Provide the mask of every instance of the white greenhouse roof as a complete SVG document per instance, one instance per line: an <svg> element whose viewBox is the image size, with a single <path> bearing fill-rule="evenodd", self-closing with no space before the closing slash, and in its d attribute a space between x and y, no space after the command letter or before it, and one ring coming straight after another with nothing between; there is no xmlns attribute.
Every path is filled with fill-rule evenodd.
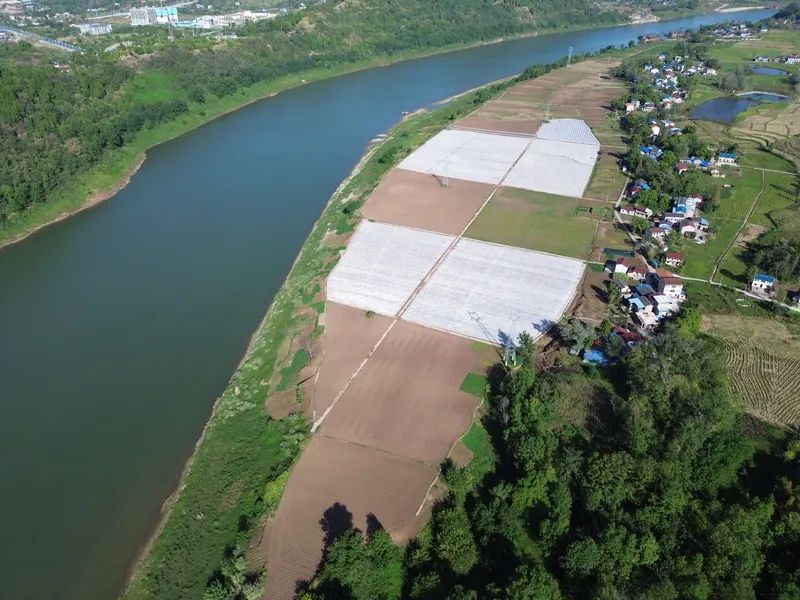
<svg viewBox="0 0 800 600"><path fill-rule="evenodd" d="M527 331L536 339L559 320L571 301L584 270L584 264L577 260L506 246L462 238L446 257L403 315L405 320L473 338L501 344L509 339L515 341L521 332Z"/></svg>

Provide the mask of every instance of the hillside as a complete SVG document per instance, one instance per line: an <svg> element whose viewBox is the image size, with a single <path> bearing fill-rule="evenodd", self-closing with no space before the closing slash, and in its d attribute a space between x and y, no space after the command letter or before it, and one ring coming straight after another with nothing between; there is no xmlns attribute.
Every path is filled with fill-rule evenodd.
<svg viewBox="0 0 800 600"><path fill-rule="evenodd" d="M76 209L90 193L114 183L97 166L106 161L115 163L114 176L120 180L140 158L142 149L177 133L172 130L151 135L150 130L179 118L193 127L258 95L244 91L271 81L277 83L264 94L289 84L278 82L284 76L314 71L317 77L383 61L535 31L611 23L617 16L595 11L590 0L571 0L567 3L538 0L489 2L481 0L427 2L420 0L397 0L389 3L376 0L340 0L254 24L238 31L235 39L196 37L182 31L130 31L118 37L130 44L106 53L99 44L84 55L49 54L24 43L0 46L0 231L7 236L52 217L54 209L42 210L43 205L61 203L59 210ZM119 149L131 147L130 155L119 156Z"/></svg>

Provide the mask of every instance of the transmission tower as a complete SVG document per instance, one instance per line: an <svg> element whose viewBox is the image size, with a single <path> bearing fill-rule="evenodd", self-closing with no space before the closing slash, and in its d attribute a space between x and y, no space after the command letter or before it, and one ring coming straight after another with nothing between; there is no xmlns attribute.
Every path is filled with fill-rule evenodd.
<svg viewBox="0 0 800 600"><path fill-rule="evenodd" d="M571 65L572 60L573 56L573 48L574 47L570 46L568 52L568 56L567 67L568 69Z"/></svg>

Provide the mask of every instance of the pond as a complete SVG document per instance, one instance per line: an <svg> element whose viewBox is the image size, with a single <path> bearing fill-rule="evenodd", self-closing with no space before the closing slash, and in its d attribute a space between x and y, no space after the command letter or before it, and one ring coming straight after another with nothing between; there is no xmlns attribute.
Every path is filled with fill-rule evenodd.
<svg viewBox="0 0 800 600"><path fill-rule="evenodd" d="M753 73L758 75L773 76L782 76L787 75L787 72L781 69L754 64L751 66Z"/></svg>
<svg viewBox="0 0 800 600"><path fill-rule="evenodd" d="M712 99L697 106L690 112L690 117L697 119L704 119L728 124L732 123L739 114L754 106L768 102L779 102L789 99L784 95L756 92L750 92L734 96L729 96Z"/></svg>

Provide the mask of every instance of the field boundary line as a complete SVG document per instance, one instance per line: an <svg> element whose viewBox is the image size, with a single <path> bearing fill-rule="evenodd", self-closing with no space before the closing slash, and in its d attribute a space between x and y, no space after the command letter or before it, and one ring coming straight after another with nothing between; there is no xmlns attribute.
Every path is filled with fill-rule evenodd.
<svg viewBox="0 0 800 600"><path fill-rule="evenodd" d="M354 380L355 380L367 363L381 345L398 321L397 319L393 319L386 330L367 355L339 392L332 402L325 410L318 420L316 420L312 426L311 433L315 433L336 405L340 399L349 388Z"/></svg>
<svg viewBox="0 0 800 600"><path fill-rule="evenodd" d="M517 158L508 169L481 206L475 213L467 224L446 249L423 278L406 301L401 307L396 315L398 319L402 317L425 286L435 274L444 262L452 253L456 246L468 229L495 195L511 171L519 162L528 150L533 142L537 138L527 138L528 142Z"/></svg>
<svg viewBox="0 0 800 600"><path fill-rule="evenodd" d="M384 454L388 456L395 457L417 463L428 467L437 468L437 464L416 458L394 452L366 443L353 441L348 439L332 436L321 432L316 435L339 443L355 446L379 453Z"/></svg>

